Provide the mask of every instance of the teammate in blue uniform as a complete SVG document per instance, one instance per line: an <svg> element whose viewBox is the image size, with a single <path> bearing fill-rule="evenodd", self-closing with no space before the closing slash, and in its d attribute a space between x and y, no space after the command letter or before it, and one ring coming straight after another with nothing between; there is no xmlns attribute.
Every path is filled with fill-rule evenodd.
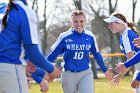
<svg viewBox="0 0 140 93"><path fill-rule="evenodd" d="M129 66L133 66L133 65L138 63L139 61L140 63L140 52L139 52L135 55L133 56L135 57L133 57L129 60L125 62L120 64L115 68L117 72L121 72L127 68L131 67ZM133 81L131 86L134 88L135 88L139 87L140 83L140 73L139 71L136 77ZM133 44L139 48L140 48L140 37L135 39L134 39L133 43L135 43Z"/></svg>
<svg viewBox="0 0 140 93"><path fill-rule="evenodd" d="M64 92L65 93L94 93L93 75L92 71L90 67L90 52L93 54L95 59L102 70L105 74L107 78L112 79L113 75L111 71L106 67L105 66L101 55L98 48L97 44L96 39L93 33L84 29L84 28L86 21L86 17L83 11L77 10L76 10L72 12L71 16L71 20L72 28L71 27L68 31L61 33L59 37L56 42L52 45L51 49L52 51L50 55L46 58L51 62L54 62L58 56L58 55L63 54L64 64L64 70L62 73L62 78L61 76L62 81L62 85ZM85 85L86 83L86 87Z"/></svg>
<svg viewBox="0 0 140 93"><path fill-rule="evenodd" d="M27 56L29 59L31 61L36 65L43 69L49 73L50 73L50 76L54 77L59 76L60 72L60 71L56 69L52 63L48 62L45 58L39 51L38 47L37 28L37 20L35 12L25 5L26 4L25 0L19 1L21 0L9 0L9 3L7 7L6 12L2 12L0 15L0 69L0 93L28 93L28 89L26 77L25 72L25 65L22 65L22 61L20 61L21 50L22 44L27 54Z"/></svg>
<svg viewBox="0 0 140 93"><path fill-rule="evenodd" d="M134 46L133 41L134 39L139 37L139 35L133 28L133 27L132 23L129 23L123 15L119 13L115 13L113 14L108 18L103 20L108 23L109 23L109 27L113 33L118 33L116 32L120 33L120 47L123 53L124 53L127 58L128 59L132 58L135 54L136 53L139 51L140 51L140 48L136 48L138 47ZM115 86L114 87L118 85L120 80L126 73L129 69L125 70L127 71L122 72L115 76L114 77L111 84L113 85L111 86ZM136 64L135 67L136 71L135 72L134 78L135 78L137 74L140 69L140 63L138 64ZM137 91L139 90L135 90ZM137 93L139 92L135 92Z"/></svg>

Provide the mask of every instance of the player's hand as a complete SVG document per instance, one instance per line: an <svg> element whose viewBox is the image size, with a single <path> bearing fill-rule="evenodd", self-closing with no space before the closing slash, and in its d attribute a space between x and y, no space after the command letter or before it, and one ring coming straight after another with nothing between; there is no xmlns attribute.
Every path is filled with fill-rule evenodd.
<svg viewBox="0 0 140 93"><path fill-rule="evenodd" d="M138 88L140 84L140 80L139 82L137 79L134 79L131 83L131 87L134 88Z"/></svg>
<svg viewBox="0 0 140 93"><path fill-rule="evenodd" d="M48 72L46 72L43 78L49 82L50 82L50 77Z"/></svg>
<svg viewBox="0 0 140 93"><path fill-rule="evenodd" d="M61 71L59 69L58 70L54 64L54 71L53 72L49 74L49 82L51 82L55 79L54 78L60 77Z"/></svg>
<svg viewBox="0 0 140 93"><path fill-rule="evenodd" d="M39 90L43 93L47 93L47 92L49 89L48 80L47 82L44 78L41 83L39 85L41 89Z"/></svg>
<svg viewBox="0 0 140 93"><path fill-rule="evenodd" d="M105 72L105 76L110 80L112 80L114 75L112 72L112 68L107 68L109 69Z"/></svg>
<svg viewBox="0 0 140 93"><path fill-rule="evenodd" d="M26 72L28 73L32 73L36 71L37 69L37 68L34 64L29 61L28 60L26 67Z"/></svg>
<svg viewBox="0 0 140 93"><path fill-rule="evenodd" d="M110 87L114 87L114 88L118 86L121 79L122 78L118 75L120 74L118 74L114 76L112 80L110 85L112 86Z"/></svg>
<svg viewBox="0 0 140 93"><path fill-rule="evenodd" d="M136 47L140 48L140 37L135 39L134 38L133 42Z"/></svg>
<svg viewBox="0 0 140 93"><path fill-rule="evenodd" d="M117 66L115 67L115 71L118 73L122 72L127 69L124 64L125 63L121 63L117 64Z"/></svg>

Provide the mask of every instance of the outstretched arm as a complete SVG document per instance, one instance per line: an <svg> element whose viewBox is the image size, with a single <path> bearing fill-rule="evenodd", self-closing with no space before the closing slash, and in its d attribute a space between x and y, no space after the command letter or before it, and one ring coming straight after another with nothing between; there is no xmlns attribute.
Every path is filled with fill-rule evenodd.
<svg viewBox="0 0 140 93"><path fill-rule="evenodd" d="M41 54L36 44L32 44L34 45L24 45L25 50L27 55L27 58L34 64L39 67L43 69L49 73L50 73L50 76L55 77L60 76L60 72L51 62L47 61L45 57Z"/></svg>
<svg viewBox="0 0 140 93"><path fill-rule="evenodd" d="M94 54L95 59L103 72L104 72L106 77L110 80L112 80L114 75L112 72L112 69L106 67L104 63L103 59L99 51L98 53Z"/></svg>
<svg viewBox="0 0 140 93"><path fill-rule="evenodd" d="M120 72L127 68L131 67L129 66L133 66L133 65L138 63L139 61L140 63L140 52L137 53L137 54L133 56L130 60L128 60L124 63L122 63L118 64L118 65L115 69L115 71L119 73Z"/></svg>

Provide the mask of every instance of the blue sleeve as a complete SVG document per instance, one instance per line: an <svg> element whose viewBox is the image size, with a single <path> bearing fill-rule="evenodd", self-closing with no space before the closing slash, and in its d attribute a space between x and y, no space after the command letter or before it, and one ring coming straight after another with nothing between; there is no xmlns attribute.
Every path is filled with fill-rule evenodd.
<svg viewBox="0 0 140 93"><path fill-rule="evenodd" d="M44 78L46 72L42 69L41 68L37 68L37 70L33 73L31 73L42 78Z"/></svg>
<svg viewBox="0 0 140 93"><path fill-rule="evenodd" d="M33 74L32 75L31 77L39 84L42 82L43 78L40 77Z"/></svg>
<svg viewBox="0 0 140 93"><path fill-rule="evenodd" d="M94 57L97 62L97 63L100 67L103 72L106 72L108 68L105 66L103 59L99 51L98 53L94 54Z"/></svg>
<svg viewBox="0 0 140 93"><path fill-rule="evenodd" d="M93 35L93 44L91 46L91 50L90 50L94 57L97 62L97 63L100 67L103 72L106 72L108 68L105 66L102 56L99 51L98 46L96 41L96 37Z"/></svg>
<svg viewBox="0 0 140 93"><path fill-rule="evenodd" d="M136 77L137 80L140 81L140 72L139 72Z"/></svg>
<svg viewBox="0 0 140 93"><path fill-rule="evenodd" d="M126 67L127 68L136 64L139 62L140 62L140 50L138 53L134 55L131 59L127 60L124 64Z"/></svg>
<svg viewBox="0 0 140 93"><path fill-rule="evenodd" d="M48 55L47 60L51 62L54 62L57 58L59 55L64 53L65 44L63 40L61 39L63 39L62 36L63 35L60 35L56 42L51 46L51 48L52 52Z"/></svg>
<svg viewBox="0 0 140 93"><path fill-rule="evenodd" d="M33 45L24 45L25 51L28 59L34 64L39 67L43 69L49 73L53 72L54 68L52 63L46 60L45 58L40 52L37 45L35 44L31 44Z"/></svg>

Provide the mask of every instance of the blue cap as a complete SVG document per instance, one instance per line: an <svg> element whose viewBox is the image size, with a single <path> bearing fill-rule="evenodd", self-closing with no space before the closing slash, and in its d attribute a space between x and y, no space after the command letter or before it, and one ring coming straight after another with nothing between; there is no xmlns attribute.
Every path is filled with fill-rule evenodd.
<svg viewBox="0 0 140 93"><path fill-rule="evenodd" d="M26 6L27 4L26 0L21 0Z"/></svg>

